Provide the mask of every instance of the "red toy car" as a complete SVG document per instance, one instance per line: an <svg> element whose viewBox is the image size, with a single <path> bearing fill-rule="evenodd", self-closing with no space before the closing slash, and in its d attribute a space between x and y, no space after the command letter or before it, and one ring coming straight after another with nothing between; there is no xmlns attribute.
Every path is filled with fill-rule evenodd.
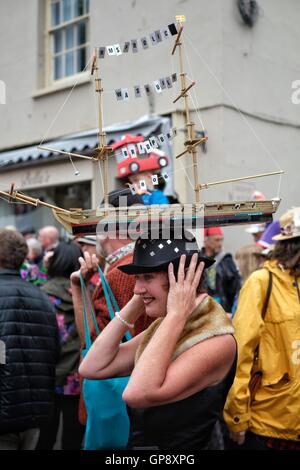
<svg viewBox="0 0 300 470"><path fill-rule="evenodd" d="M150 153L140 153L137 144L144 142L144 137L140 136L134 136L130 134L126 134L121 140L112 145L114 151L118 169L118 178L124 178L132 174L148 171L160 170L168 165L169 161L168 158L164 152L158 149L152 149ZM121 149L125 149L125 151Z"/></svg>

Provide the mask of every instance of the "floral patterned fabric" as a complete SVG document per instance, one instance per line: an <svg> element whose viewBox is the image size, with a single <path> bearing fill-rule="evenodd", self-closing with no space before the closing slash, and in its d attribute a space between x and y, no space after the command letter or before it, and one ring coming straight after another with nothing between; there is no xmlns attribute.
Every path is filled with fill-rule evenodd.
<svg viewBox="0 0 300 470"><path fill-rule="evenodd" d="M48 278L47 275L46 269L43 267L41 267L37 264L26 262L24 262L21 267L20 270L20 274L22 279L33 284L38 286L39 287L43 285L44 285Z"/></svg>

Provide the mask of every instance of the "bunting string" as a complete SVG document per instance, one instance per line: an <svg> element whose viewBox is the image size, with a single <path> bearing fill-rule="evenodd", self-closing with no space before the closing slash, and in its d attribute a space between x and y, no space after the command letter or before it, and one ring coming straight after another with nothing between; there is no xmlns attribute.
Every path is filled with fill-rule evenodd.
<svg viewBox="0 0 300 470"><path fill-rule="evenodd" d="M178 33L177 27L175 23L169 24L171 25L166 26L138 39L131 39L124 42L122 46L119 43L111 45L105 46L101 46L96 48L99 59L103 59L107 57L118 56L131 52L135 54L142 50L146 50L149 49L150 45L154 46L170 38Z"/></svg>
<svg viewBox="0 0 300 470"><path fill-rule="evenodd" d="M155 90L156 93L159 94L163 92L163 90L171 89L177 81L177 73L174 73L170 76L163 77L153 81L151 84L149 83L142 85L135 85L130 93L129 88L119 88L114 90L117 101L124 101L129 100L131 94L135 98L141 98L144 92L147 96L151 94L152 90Z"/></svg>

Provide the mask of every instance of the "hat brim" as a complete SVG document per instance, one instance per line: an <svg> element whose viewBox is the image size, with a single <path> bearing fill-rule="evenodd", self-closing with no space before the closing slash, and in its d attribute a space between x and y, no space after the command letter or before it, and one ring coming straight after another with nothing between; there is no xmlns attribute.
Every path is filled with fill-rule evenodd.
<svg viewBox="0 0 300 470"><path fill-rule="evenodd" d="M77 244L78 243L82 245L96 246L96 242L85 241L81 241L77 240Z"/></svg>
<svg viewBox="0 0 300 470"><path fill-rule="evenodd" d="M272 239L273 240L279 241L286 240L294 238L300 237L300 235L288 235L290 236L280 234L279 235L273 236Z"/></svg>
<svg viewBox="0 0 300 470"><path fill-rule="evenodd" d="M131 264L124 265L117 268L125 274L131 275L147 273L163 271L167 272L169 264L173 263L175 271L179 265L181 255L176 258L161 264L153 266L147 266ZM206 257L198 253L198 262L204 262L204 269L208 268L216 261L212 258ZM192 257L194 253L186 255L186 261L190 262Z"/></svg>

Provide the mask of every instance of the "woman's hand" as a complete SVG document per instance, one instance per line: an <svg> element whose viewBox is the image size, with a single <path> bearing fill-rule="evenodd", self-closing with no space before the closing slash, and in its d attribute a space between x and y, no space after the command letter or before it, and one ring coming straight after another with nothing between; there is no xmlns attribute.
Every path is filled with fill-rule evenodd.
<svg viewBox="0 0 300 470"><path fill-rule="evenodd" d="M186 255L181 255L177 278L177 282L174 273L173 263L169 264L168 272L170 285L167 303L167 315L179 315L187 318L196 307L196 299L201 302L206 296L206 294L202 295L197 299L197 288L199 284L204 267L204 263L202 261L196 269L198 259L198 255L196 252L193 256L186 274L185 270Z"/></svg>
<svg viewBox="0 0 300 470"><path fill-rule="evenodd" d="M71 274L70 278L72 285L80 286L80 272L85 282L89 282L89 281L98 270L98 260L96 255L94 253L91 257L88 252L84 252L84 257L79 257L80 269L76 271Z"/></svg>
<svg viewBox="0 0 300 470"><path fill-rule="evenodd" d="M144 303L140 295L134 294L127 304L130 308L130 310L135 311L142 311L142 314L145 310L145 308Z"/></svg>
<svg viewBox="0 0 300 470"><path fill-rule="evenodd" d="M145 314L145 305L140 295L134 294L133 296L122 310L123 316L125 315L126 316L126 320L130 322L130 323L134 323L139 317Z"/></svg>
<svg viewBox="0 0 300 470"><path fill-rule="evenodd" d="M43 259L43 264L46 269L48 269L51 261L52 256L53 258L54 252L52 249L51 251L47 251L44 256Z"/></svg>

